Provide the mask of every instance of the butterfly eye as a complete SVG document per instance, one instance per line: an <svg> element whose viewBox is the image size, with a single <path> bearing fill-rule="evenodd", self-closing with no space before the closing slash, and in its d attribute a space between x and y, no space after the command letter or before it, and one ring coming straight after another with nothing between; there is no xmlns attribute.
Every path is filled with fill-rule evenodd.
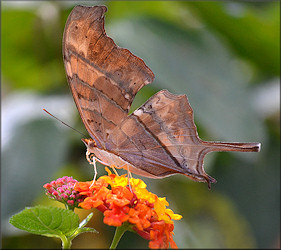
<svg viewBox="0 0 281 250"><path fill-rule="evenodd" d="M91 141L88 146L91 147L96 147L96 145L95 141Z"/></svg>

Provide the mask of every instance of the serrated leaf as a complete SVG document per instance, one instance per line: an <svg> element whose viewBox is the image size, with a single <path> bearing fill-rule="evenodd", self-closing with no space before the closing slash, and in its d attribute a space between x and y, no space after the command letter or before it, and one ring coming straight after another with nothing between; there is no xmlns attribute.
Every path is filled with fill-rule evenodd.
<svg viewBox="0 0 281 250"><path fill-rule="evenodd" d="M79 227L79 216L72 211L56 207L37 206L30 208L26 208L21 212L11 217L10 222L13 226L31 233L36 234L42 235L50 237L57 237L68 236L72 235L75 230Z"/></svg>

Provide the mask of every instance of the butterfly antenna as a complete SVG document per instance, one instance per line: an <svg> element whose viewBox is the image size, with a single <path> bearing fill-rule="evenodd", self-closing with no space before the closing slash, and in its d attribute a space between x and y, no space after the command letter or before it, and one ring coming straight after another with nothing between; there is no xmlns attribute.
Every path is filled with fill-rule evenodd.
<svg viewBox="0 0 281 250"><path fill-rule="evenodd" d="M42 109L48 114L62 123L68 127L72 129L85 137L87 137L87 136L74 128L64 122L58 118L47 111L48 110Z"/></svg>

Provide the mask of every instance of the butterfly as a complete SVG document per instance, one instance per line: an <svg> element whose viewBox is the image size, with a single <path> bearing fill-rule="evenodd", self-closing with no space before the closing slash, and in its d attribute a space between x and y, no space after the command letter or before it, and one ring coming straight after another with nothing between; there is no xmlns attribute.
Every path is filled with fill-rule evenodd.
<svg viewBox="0 0 281 250"><path fill-rule="evenodd" d="M259 152L261 143L235 143L202 141L199 137L194 121L193 112L186 95L175 95L166 90L162 90L155 94L140 107L128 116L128 113L135 96L140 89L154 80L154 75L142 59L134 55L128 50L117 46L111 38L107 36L104 27L104 20L107 7L103 6L90 7L77 5L72 11L66 23L63 39L63 55L65 68L69 85L78 110L91 139L82 139L87 147L87 152L94 154L96 159L106 165L124 168L135 174L151 178L163 178L175 174L182 174L198 182L216 183L215 179L205 173L203 165L203 161L206 154L213 151L226 151Z"/></svg>

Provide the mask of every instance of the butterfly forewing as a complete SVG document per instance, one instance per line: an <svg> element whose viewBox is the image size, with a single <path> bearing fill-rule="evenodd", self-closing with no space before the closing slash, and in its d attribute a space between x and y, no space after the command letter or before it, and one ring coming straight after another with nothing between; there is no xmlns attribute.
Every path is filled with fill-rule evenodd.
<svg viewBox="0 0 281 250"><path fill-rule="evenodd" d="M129 50L118 47L106 34L104 28L104 14L108 9L104 6L87 7L85 6L76 6L71 13L67 21L64 33L63 46L64 62L68 80L75 102L86 128L91 136L96 142L98 146L104 147L108 136L114 128L126 118L132 102L136 94L144 85L153 82L154 76L152 72L141 59L133 55Z"/></svg>

